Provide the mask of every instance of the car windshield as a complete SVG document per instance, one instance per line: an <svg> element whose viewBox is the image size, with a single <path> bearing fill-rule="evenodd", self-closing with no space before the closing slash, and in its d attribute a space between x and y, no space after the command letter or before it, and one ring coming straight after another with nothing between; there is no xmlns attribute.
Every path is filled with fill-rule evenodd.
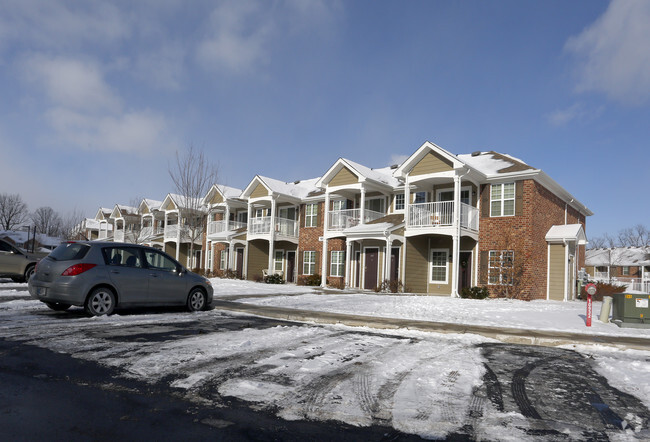
<svg viewBox="0 0 650 442"><path fill-rule="evenodd" d="M87 253L90 248L88 245L79 243L65 243L60 245L50 253L49 257L53 259L58 261L77 260L82 259Z"/></svg>

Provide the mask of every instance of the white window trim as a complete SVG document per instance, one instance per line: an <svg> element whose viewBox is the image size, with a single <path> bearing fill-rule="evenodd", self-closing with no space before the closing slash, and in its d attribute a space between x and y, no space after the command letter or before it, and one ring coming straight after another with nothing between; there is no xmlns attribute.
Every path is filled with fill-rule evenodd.
<svg viewBox="0 0 650 442"><path fill-rule="evenodd" d="M437 189L436 194L436 201L438 202L442 201L440 197L441 193L446 192L454 191L454 187L451 187L447 188ZM471 206L472 200L472 191L471 186L462 186L461 188L461 192L464 191L468 191L470 204Z"/></svg>
<svg viewBox="0 0 650 442"><path fill-rule="evenodd" d="M370 202L375 200L379 200L382 201L381 208L382 210L383 208L383 212L377 212L380 213L386 213L386 197L382 196L376 196L374 197L366 197L365 200L365 209L368 210L373 210L369 208L368 207Z"/></svg>
<svg viewBox="0 0 650 442"><path fill-rule="evenodd" d="M330 276L335 277L345 277L345 251L330 251ZM340 263L334 261L334 256L335 252L337 254L341 254L343 258ZM333 272L334 266L340 269L340 274Z"/></svg>
<svg viewBox="0 0 650 442"><path fill-rule="evenodd" d="M406 203L406 198L404 194L405 193L397 193L395 195L393 207L393 211L396 213L401 213L405 211ZM403 198L402 204L402 208L400 209L397 208L397 197L400 196Z"/></svg>
<svg viewBox="0 0 650 442"><path fill-rule="evenodd" d="M449 249L445 249L439 248L435 249L433 248L429 250L428 271L428 277L429 283L434 284L449 284ZM432 266L433 268L432 261L433 261L432 257L434 252L445 252L445 281L433 280L432 277ZM441 267L440 265L435 267Z"/></svg>
<svg viewBox="0 0 650 442"><path fill-rule="evenodd" d="M316 252L314 251L303 251L303 275L314 275L316 270ZM313 272L309 273L305 272L305 267L308 263L313 266ZM313 261L307 261L307 254L313 254Z"/></svg>
<svg viewBox="0 0 650 442"><path fill-rule="evenodd" d="M285 253L284 249L277 249L274 251L273 266L273 272L284 272ZM282 253L282 257L278 262L277 258L277 254L278 252ZM280 261L281 267L279 270L276 268L276 264Z"/></svg>
<svg viewBox="0 0 650 442"><path fill-rule="evenodd" d="M317 227L318 223L318 203L307 203L305 209L305 227L308 228ZM310 207L314 207L314 211L312 214L308 213L308 208Z"/></svg>
<svg viewBox="0 0 650 442"><path fill-rule="evenodd" d="M503 259L503 254L506 252L512 252L512 271L514 272L515 259L516 259L514 250L498 250L494 249L488 251L488 266L487 285L513 285L511 284L504 284L502 279L503 275L502 269L506 268L502 266ZM500 261L501 265L498 267L490 267L490 252L495 252L499 253ZM498 269L499 282L490 282L490 270L494 268L494 269Z"/></svg>
<svg viewBox="0 0 650 442"><path fill-rule="evenodd" d="M516 212L516 191L517 187L516 182L507 182L503 183L496 183L490 184L489 193L489 197L490 217L510 217L515 216ZM504 202L511 200L510 198L506 199L504 197L504 186L508 184L513 184L514 188L514 195L512 199L513 203L513 213L510 215L504 215ZM498 201L500 201L501 211L501 215L494 215L492 212L492 202L497 200L492 199L492 186L501 186L501 197Z"/></svg>
<svg viewBox="0 0 650 442"><path fill-rule="evenodd" d="M220 270L226 270L228 265L228 249L225 249L220 251L220 257L219 266Z"/></svg>

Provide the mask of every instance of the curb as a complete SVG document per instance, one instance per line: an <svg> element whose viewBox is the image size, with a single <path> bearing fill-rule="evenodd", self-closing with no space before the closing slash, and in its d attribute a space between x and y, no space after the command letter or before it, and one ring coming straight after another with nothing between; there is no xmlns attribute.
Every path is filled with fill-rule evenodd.
<svg viewBox="0 0 650 442"><path fill-rule="evenodd" d="M579 333L495 327L416 320L368 316L316 311L257 305L231 301L213 300L211 306L217 309L243 313L277 319L299 322L311 322L321 324L338 324L356 327L368 327L382 329L403 329L428 332L466 334L476 334L508 343L545 346L553 347L566 345L581 344L590 345L594 344L611 346L623 349L627 348L650 351L650 338L601 335L588 335Z"/></svg>

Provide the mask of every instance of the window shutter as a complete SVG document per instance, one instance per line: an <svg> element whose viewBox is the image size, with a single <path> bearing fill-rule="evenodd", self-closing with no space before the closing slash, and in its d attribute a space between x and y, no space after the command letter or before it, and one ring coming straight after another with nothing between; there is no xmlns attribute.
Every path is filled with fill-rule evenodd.
<svg viewBox="0 0 650 442"><path fill-rule="evenodd" d="M315 251L314 256L315 254L315 263L314 274L316 275L320 275L321 271L320 266L320 255L318 251Z"/></svg>
<svg viewBox="0 0 650 442"><path fill-rule="evenodd" d="M304 266L303 268L304 262L304 251L302 252L297 254L298 256L298 273L299 275L303 275L304 273Z"/></svg>
<svg viewBox="0 0 650 442"><path fill-rule="evenodd" d="M485 218L490 216L490 185L483 185L482 187L481 202L481 212L482 212L481 216Z"/></svg>
<svg viewBox="0 0 650 442"><path fill-rule="evenodd" d="M300 213L301 223L302 227L306 227L306 204L302 204L300 207Z"/></svg>
<svg viewBox="0 0 650 442"><path fill-rule="evenodd" d="M320 213L322 212L321 208L324 208L324 203L317 203L316 206L316 227L320 227L322 225L321 218L322 214Z"/></svg>
<svg viewBox="0 0 650 442"><path fill-rule="evenodd" d="M480 254L479 279L479 283L483 285L487 284L488 269L488 265L489 251L481 251Z"/></svg>
<svg viewBox="0 0 650 442"><path fill-rule="evenodd" d="M519 216L523 215L523 187L524 181L517 181L515 184L515 216Z"/></svg>

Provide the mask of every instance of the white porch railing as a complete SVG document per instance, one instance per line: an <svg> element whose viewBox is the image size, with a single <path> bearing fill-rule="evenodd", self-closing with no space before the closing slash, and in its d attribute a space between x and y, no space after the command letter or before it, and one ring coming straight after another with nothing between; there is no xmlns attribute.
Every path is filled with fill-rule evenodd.
<svg viewBox="0 0 650 442"><path fill-rule="evenodd" d="M247 226L247 224L242 222L236 221L227 221L223 220L221 221L212 221L208 223L208 235L229 231L233 231Z"/></svg>
<svg viewBox="0 0 650 442"><path fill-rule="evenodd" d="M327 229L331 231L342 231L348 228L356 226L360 224L361 216L361 209L349 209L328 211L328 225ZM365 209L364 212L364 223L371 222L386 215L383 213L374 211Z"/></svg>
<svg viewBox="0 0 650 442"><path fill-rule="evenodd" d="M278 217L275 220L274 232L281 235L291 237L298 237L298 225L297 221ZM253 235L258 234L271 234L271 216L248 219L248 232Z"/></svg>
<svg viewBox="0 0 650 442"><path fill-rule="evenodd" d="M422 228L454 225L454 201L444 201L442 202L434 202L413 204L409 206L407 221L407 227L412 228ZM460 218L461 227L478 231L478 209L465 203L461 203Z"/></svg>
<svg viewBox="0 0 650 442"><path fill-rule="evenodd" d="M106 239L108 236L108 232L105 230L99 230L98 239Z"/></svg>
<svg viewBox="0 0 650 442"><path fill-rule="evenodd" d="M161 227L157 227L155 228L151 226L147 226L142 228L141 235L142 238L148 238L155 235L159 235L163 233L164 233L164 229Z"/></svg>
<svg viewBox="0 0 650 442"><path fill-rule="evenodd" d="M124 230L123 229L119 229L115 231L114 237L114 241L117 242L124 242L125 236Z"/></svg>

